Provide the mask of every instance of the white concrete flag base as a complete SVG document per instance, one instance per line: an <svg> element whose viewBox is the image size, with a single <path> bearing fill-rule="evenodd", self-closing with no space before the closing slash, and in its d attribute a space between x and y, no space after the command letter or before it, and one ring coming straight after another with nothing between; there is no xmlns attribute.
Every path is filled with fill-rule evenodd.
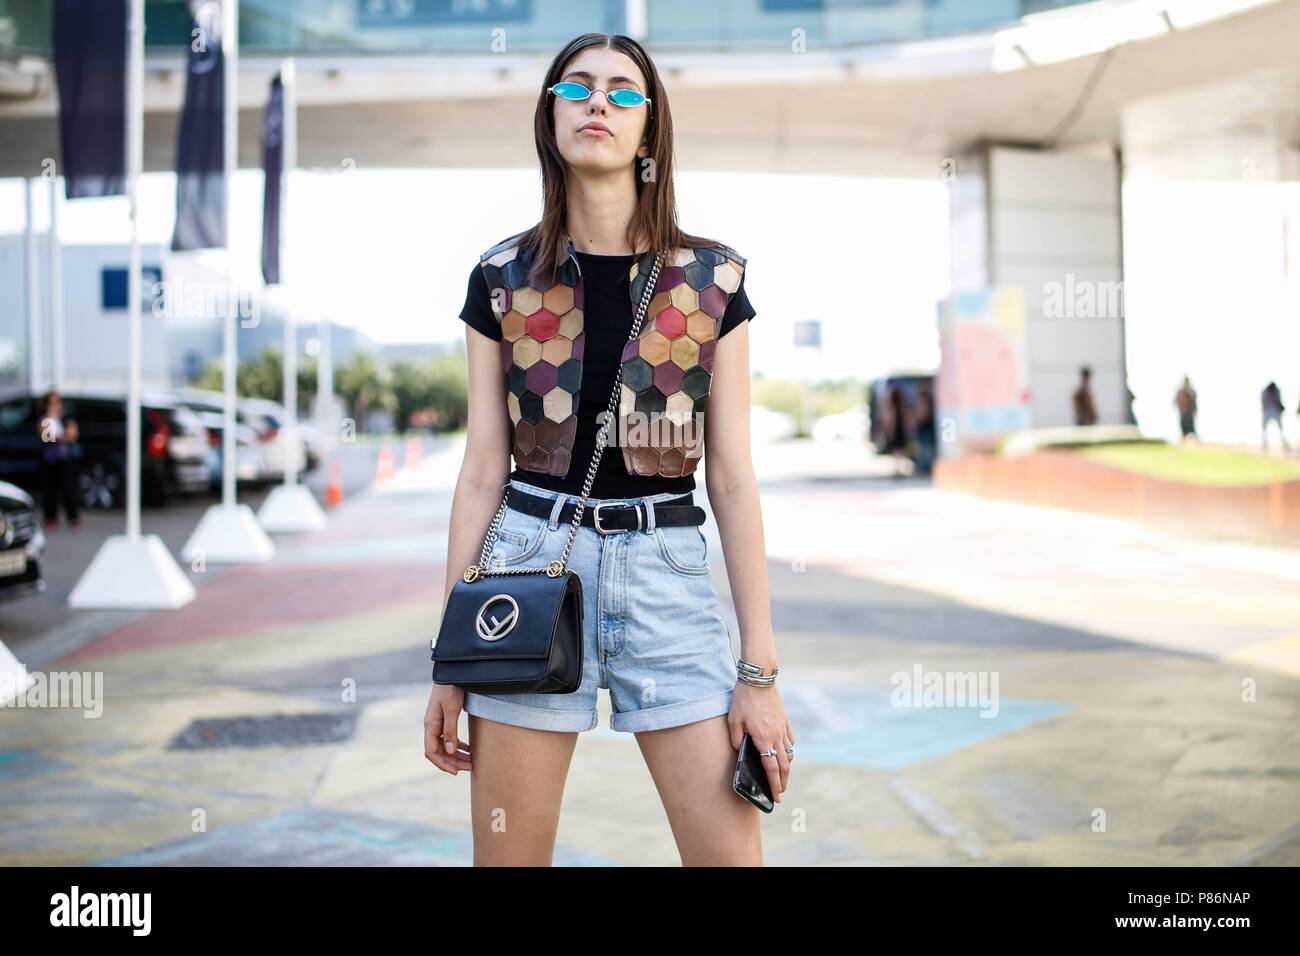
<svg viewBox="0 0 1300 956"><path fill-rule="evenodd" d="M8 649L3 642L0 642L0 705L7 705L24 695L35 679L30 675L25 667Z"/></svg>
<svg viewBox="0 0 1300 956"><path fill-rule="evenodd" d="M197 596L193 585L157 535L143 535L134 540L126 534L110 536L103 544L69 596L69 606L75 608L153 609L174 609L189 603Z"/></svg>
<svg viewBox="0 0 1300 956"><path fill-rule="evenodd" d="M282 484L272 490L257 514L258 519L263 529L269 532L281 532L292 533L324 530L328 524L327 517L308 487L298 484L288 485Z"/></svg>
<svg viewBox="0 0 1300 956"><path fill-rule="evenodd" d="M209 508L182 550L182 558L189 563L197 559L205 563L251 563L271 560L275 552L274 544L258 522L255 514L247 504L216 504Z"/></svg>

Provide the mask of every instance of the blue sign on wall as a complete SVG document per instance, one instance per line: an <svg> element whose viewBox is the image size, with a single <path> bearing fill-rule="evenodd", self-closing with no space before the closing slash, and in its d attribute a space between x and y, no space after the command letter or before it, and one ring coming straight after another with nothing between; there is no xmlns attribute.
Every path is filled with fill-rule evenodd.
<svg viewBox="0 0 1300 956"><path fill-rule="evenodd" d="M127 306L127 268L104 267L101 271L101 307L102 311L125 310ZM159 294L155 290L155 285L162 283L162 269L156 266L142 266L142 314L150 313Z"/></svg>
<svg viewBox="0 0 1300 956"><path fill-rule="evenodd" d="M185 378L187 382L192 382L198 378L202 373L206 365L203 355L195 349L190 349L185 352L183 360L183 367Z"/></svg>
<svg viewBox="0 0 1300 956"><path fill-rule="evenodd" d="M448 25L527 20L532 17L532 0L357 0L357 26L367 28L389 28L410 25L424 25L437 24Z"/></svg>
<svg viewBox="0 0 1300 956"><path fill-rule="evenodd" d="M821 320L794 320L794 346L799 347L821 347Z"/></svg>

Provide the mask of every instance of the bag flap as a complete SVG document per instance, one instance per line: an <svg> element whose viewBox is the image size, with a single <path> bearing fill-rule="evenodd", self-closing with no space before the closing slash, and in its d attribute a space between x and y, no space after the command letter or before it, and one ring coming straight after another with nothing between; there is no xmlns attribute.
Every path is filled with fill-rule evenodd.
<svg viewBox="0 0 1300 956"><path fill-rule="evenodd" d="M565 592L578 581L576 574L570 570L556 579L542 574L484 576L473 582L458 581L453 588L432 654L432 660L439 661L548 658Z"/></svg>

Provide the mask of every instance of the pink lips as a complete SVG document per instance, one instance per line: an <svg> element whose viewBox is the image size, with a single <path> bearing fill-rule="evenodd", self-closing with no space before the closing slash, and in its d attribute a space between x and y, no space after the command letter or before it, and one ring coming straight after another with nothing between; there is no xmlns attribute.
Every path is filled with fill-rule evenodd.
<svg viewBox="0 0 1300 956"><path fill-rule="evenodd" d="M578 132L581 134L587 134L601 136L612 136L612 133L602 126L592 124L580 128Z"/></svg>

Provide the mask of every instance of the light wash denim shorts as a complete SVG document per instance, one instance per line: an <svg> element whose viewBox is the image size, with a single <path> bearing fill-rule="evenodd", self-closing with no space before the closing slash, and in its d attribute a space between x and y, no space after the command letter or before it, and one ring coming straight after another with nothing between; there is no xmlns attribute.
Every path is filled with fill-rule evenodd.
<svg viewBox="0 0 1300 956"><path fill-rule="evenodd" d="M567 565L581 577L584 609L584 656L582 681L577 691L565 694L464 694L465 713L513 725L555 731L585 731L597 727L597 690L604 687L610 694L612 731L652 731L686 724L729 713L737 676L728 623L720 616L710 570L707 540L698 526L655 527L648 522L644 529L604 534L580 525ZM520 490L555 500L550 517L538 517L508 508L489 559L489 567L542 566L562 555L572 523L557 523L561 507L581 499L513 479L509 482ZM666 501L684 495L680 491L633 498L587 498L587 512L602 502Z"/></svg>

